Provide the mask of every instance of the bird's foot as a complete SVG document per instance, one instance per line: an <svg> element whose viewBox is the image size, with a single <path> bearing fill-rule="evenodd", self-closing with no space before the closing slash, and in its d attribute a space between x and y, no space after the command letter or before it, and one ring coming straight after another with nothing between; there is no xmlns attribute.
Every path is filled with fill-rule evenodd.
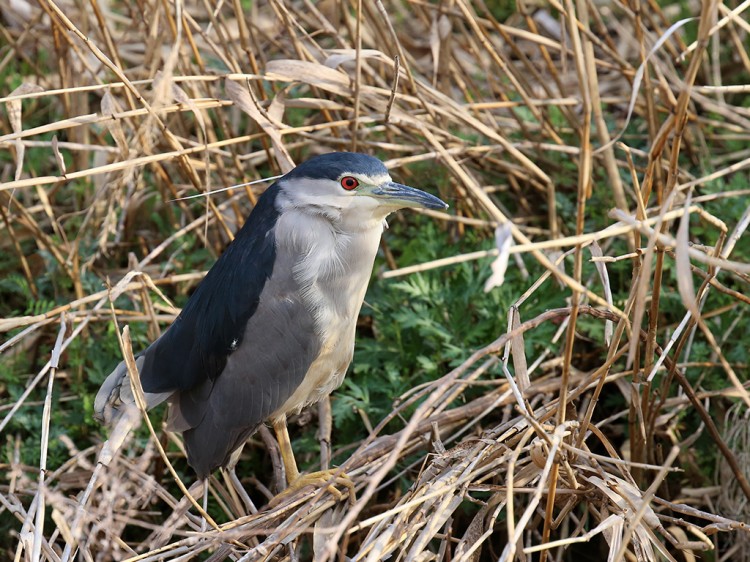
<svg viewBox="0 0 750 562"><path fill-rule="evenodd" d="M287 488L271 500L271 506L278 505L282 499L290 494L308 487L325 487L328 492L339 502L345 495L337 487L345 488L348 493L348 497L350 504L354 504L356 500L354 483L349 476L335 468L300 475L293 481L289 484Z"/></svg>

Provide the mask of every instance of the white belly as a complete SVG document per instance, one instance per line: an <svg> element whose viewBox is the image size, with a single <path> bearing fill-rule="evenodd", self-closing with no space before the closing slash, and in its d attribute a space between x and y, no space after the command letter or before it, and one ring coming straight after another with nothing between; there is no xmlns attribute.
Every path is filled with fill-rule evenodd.
<svg viewBox="0 0 750 562"><path fill-rule="evenodd" d="M271 418L276 418L286 414L296 414L305 407L319 401L341 385L353 355L354 343L354 329L351 336L329 341L318 357L311 365L302 383L293 394Z"/></svg>

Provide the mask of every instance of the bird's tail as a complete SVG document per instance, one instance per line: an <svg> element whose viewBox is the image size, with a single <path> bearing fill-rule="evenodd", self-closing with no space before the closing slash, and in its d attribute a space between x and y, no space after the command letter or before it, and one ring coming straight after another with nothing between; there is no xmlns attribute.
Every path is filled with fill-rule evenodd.
<svg viewBox="0 0 750 562"><path fill-rule="evenodd" d="M135 400L130 382L126 365L123 360L106 379L100 388L96 396L94 406L94 417L100 422L111 426L119 419L126 408L135 407ZM172 392L162 393L144 393L147 409L151 409L169 398ZM136 366L140 372L145 357L142 355L136 358Z"/></svg>

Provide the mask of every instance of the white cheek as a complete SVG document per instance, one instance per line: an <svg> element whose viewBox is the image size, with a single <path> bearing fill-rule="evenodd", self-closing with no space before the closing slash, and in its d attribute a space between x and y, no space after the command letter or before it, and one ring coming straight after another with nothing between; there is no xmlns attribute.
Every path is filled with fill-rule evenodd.
<svg viewBox="0 0 750 562"><path fill-rule="evenodd" d="M341 229L348 232L360 232L364 231L377 230L379 235L382 231L382 223L384 219L393 209L384 207L377 199L367 196L356 196L349 201L346 209L342 212L339 224Z"/></svg>
<svg viewBox="0 0 750 562"><path fill-rule="evenodd" d="M373 197L366 195L358 195L349 199L349 205L347 208L355 212L363 214L371 214L383 208L383 206L381 202Z"/></svg>

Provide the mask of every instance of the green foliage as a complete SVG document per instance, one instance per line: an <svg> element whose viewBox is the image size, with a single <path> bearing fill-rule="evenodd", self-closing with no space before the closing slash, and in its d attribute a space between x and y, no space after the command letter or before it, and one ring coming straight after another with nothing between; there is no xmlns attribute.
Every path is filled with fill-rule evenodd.
<svg viewBox="0 0 750 562"><path fill-rule="evenodd" d="M25 302L27 307L34 305L32 293L27 279L22 274L15 272L11 272L0 278L0 303L0 313L5 317L15 316L18 311L14 306L22 306Z"/></svg>
<svg viewBox="0 0 750 562"><path fill-rule="evenodd" d="M516 4L515 0L491 0L486 2L486 5L494 18L501 23L506 21L511 16L516 13Z"/></svg>
<svg viewBox="0 0 750 562"><path fill-rule="evenodd" d="M508 307L521 292L526 282L512 263L503 286L486 293L483 286L490 273L491 257L417 274L398 280L375 279L371 282L362 313L372 321L372 332L358 334L353 364L342 386L333 396L334 423L341 443L351 442L366 436L358 409L364 411L374 426L392 411L394 400L415 386L440 377L463 362L475 350L489 343L506 331ZM441 228L439 224L421 217L409 217L407 222L397 221L385 236L391 251L398 256L400 266L427 261L483 247L491 248L494 240L486 233L469 232L459 238ZM543 330L527 340L530 349L537 348L549 334ZM531 302L530 309L562 305L561 297L557 302Z"/></svg>

